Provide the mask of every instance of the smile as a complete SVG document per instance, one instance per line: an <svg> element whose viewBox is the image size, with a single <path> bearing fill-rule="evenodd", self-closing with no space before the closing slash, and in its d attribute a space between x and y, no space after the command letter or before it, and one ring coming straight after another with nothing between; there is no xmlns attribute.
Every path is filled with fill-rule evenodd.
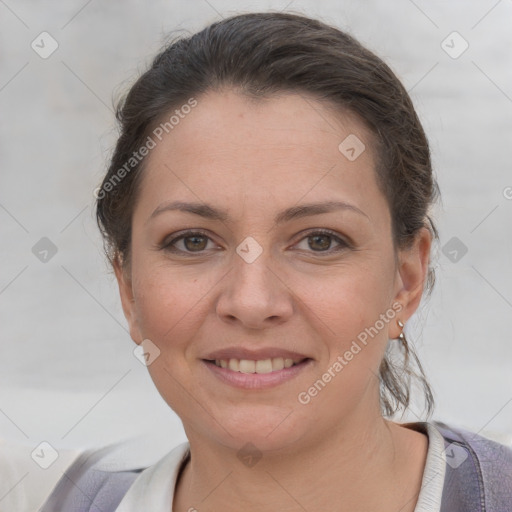
<svg viewBox="0 0 512 512"><path fill-rule="evenodd" d="M314 361L310 358L305 358L294 361L293 359L277 357L275 358L258 360L236 359L232 358L228 359L209 360L203 359L202 361L214 377L222 382L231 386L248 390L258 390L273 387L292 379L300 373L306 370Z"/></svg>
<svg viewBox="0 0 512 512"><path fill-rule="evenodd" d="M253 373L264 374L283 370L283 368L289 368L301 362L303 360L295 360L288 358L277 357L259 360L237 359L219 359L214 361L214 364L219 367L242 373L249 374Z"/></svg>

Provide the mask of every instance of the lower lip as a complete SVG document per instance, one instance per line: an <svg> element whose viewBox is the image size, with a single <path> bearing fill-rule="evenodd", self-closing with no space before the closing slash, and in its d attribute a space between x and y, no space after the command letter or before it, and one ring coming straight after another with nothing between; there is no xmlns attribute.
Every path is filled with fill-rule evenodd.
<svg viewBox="0 0 512 512"><path fill-rule="evenodd" d="M308 359L300 363L291 367L276 371L262 374L254 373L247 374L220 367L213 362L203 360L204 365L218 378L224 382L238 388L247 389L263 389L276 386L293 378L302 372L313 363L313 359Z"/></svg>

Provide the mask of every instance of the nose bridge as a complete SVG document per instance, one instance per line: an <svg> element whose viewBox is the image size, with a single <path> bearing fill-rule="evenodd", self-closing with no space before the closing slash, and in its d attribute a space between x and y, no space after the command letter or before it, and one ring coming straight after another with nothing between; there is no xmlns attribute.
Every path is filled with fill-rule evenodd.
<svg viewBox="0 0 512 512"><path fill-rule="evenodd" d="M272 259L272 251L268 248L262 246L254 237L246 237L237 247L232 260L232 271L229 273L217 305L217 313L222 317L231 321L235 318L245 325L256 328L270 321L276 322L287 319L292 311L291 299L286 287L276 275Z"/></svg>
<svg viewBox="0 0 512 512"><path fill-rule="evenodd" d="M271 251L267 248L264 249L254 238L248 237L236 248L236 255L233 256L233 262L235 273L234 286L239 289L246 288L252 289L259 294L267 296L272 292L268 287L272 285L269 278L269 274L273 275L269 268L272 264Z"/></svg>
<svg viewBox="0 0 512 512"><path fill-rule="evenodd" d="M272 263L271 251L268 247L264 247L254 238L250 236L244 239L236 248L236 253L233 257L234 274L231 281L232 291L238 297L242 304L249 300L253 306L268 304L274 294L273 285L269 275L274 275L269 268Z"/></svg>

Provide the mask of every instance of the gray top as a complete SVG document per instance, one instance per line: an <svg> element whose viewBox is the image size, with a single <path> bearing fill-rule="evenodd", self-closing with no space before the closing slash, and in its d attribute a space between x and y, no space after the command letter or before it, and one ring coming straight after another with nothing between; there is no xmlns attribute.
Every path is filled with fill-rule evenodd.
<svg viewBox="0 0 512 512"><path fill-rule="evenodd" d="M429 446L420 492L414 512L512 512L512 449L466 430L449 426L440 422L418 422L406 425L429 435ZM139 512L144 509L153 512L169 512L172 508L173 493L179 471L189 455L189 442L178 445L153 465L124 471L107 471L101 468L101 460L113 449L108 447L86 456L72 465L64 474L40 512Z"/></svg>

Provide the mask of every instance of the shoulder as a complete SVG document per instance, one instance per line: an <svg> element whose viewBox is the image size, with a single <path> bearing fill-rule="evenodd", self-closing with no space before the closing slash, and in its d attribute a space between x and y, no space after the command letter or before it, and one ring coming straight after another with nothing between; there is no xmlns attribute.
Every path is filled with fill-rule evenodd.
<svg viewBox="0 0 512 512"><path fill-rule="evenodd" d="M512 509L512 448L478 434L462 428L435 421L434 425L444 438L445 445L446 467L445 481L443 493L443 506L442 511L469 511L504 512Z"/></svg>
<svg viewBox="0 0 512 512"><path fill-rule="evenodd" d="M71 466L65 471L39 512L52 512L56 510L64 512L86 512L100 510L107 512L114 511L124 495L138 475L145 467L133 467L125 470L109 469L108 464L109 455L115 452L116 447L110 446L99 449L88 450L81 454Z"/></svg>
<svg viewBox="0 0 512 512"><path fill-rule="evenodd" d="M95 512L99 510L103 512L114 512L136 480L143 474L149 474L152 469L160 464L163 453L159 453L155 462L156 453L140 455L141 450L137 446L136 439L126 441L84 451L63 474L39 512L53 512L57 510L61 512ZM162 459L169 458L167 453Z"/></svg>

